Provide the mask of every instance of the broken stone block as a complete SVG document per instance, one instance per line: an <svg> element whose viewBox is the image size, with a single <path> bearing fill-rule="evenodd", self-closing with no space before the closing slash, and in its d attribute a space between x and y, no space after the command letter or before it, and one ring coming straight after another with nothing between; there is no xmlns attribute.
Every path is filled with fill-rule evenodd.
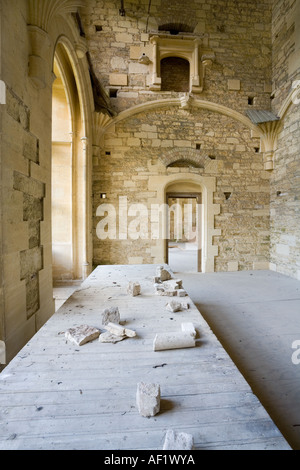
<svg viewBox="0 0 300 470"><path fill-rule="evenodd" d="M152 383L148 383L140 382L137 387L136 400L137 405L140 415L144 417L148 417L155 416L160 410L160 388L159 384Z"/></svg>
<svg viewBox="0 0 300 470"><path fill-rule="evenodd" d="M163 450L191 450L193 449L194 441L193 436L189 434L181 432L175 432L172 430L168 430L166 434L164 443L163 448Z"/></svg>
<svg viewBox="0 0 300 470"><path fill-rule="evenodd" d="M136 332L132 330L125 328L122 326L118 324L112 323L108 323L105 327L110 333L116 336L130 337L134 337L136 336Z"/></svg>
<svg viewBox="0 0 300 470"><path fill-rule="evenodd" d="M158 287L157 289L156 287L156 294L162 296L166 296L173 297L177 295L177 290L170 291L166 290L163 288Z"/></svg>
<svg viewBox="0 0 300 470"><path fill-rule="evenodd" d="M181 324L181 328L182 332L189 333L192 337L196 338L196 331L193 324L194 323L188 322Z"/></svg>
<svg viewBox="0 0 300 470"><path fill-rule="evenodd" d="M137 335L136 332L130 329L125 328L125 335L130 338L131 337L135 337Z"/></svg>
<svg viewBox="0 0 300 470"><path fill-rule="evenodd" d="M105 327L106 331L107 330L114 335L119 336L125 336L125 328L119 324L109 322Z"/></svg>
<svg viewBox="0 0 300 470"><path fill-rule="evenodd" d="M182 280L178 279L172 279L174 280L164 281L162 284L165 290L171 290L182 289Z"/></svg>
<svg viewBox="0 0 300 470"><path fill-rule="evenodd" d="M161 333L156 335L153 343L153 350L158 351L170 349L175 349L188 348L195 347L195 338L188 333L181 331L182 332L165 333Z"/></svg>
<svg viewBox="0 0 300 470"><path fill-rule="evenodd" d="M161 281L166 281L172 279L172 276L169 271L164 268L163 266L158 266L156 270L156 277Z"/></svg>
<svg viewBox="0 0 300 470"><path fill-rule="evenodd" d="M181 303L174 300L173 300L166 304L166 309L174 313L175 312L181 311L182 309Z"/></svg>
<svg viewBox="0 0 300 470"><path fill-rule="evenodd" d="M190 306L188 302L181 302L181 306L182 310L187 310L191 307Z"/></svg>
<svg viewBox="0 0 300 470"><path fill-rule="evenodd" d="M105 325L106 325L111 322L112 323L117 323L117 325L120 321L120 315L118 307L112 307L110 308L105 310L102 314L102 324Z"/></svg>
<svg viewBox="0 0 300 470"><path fill-rule="evenodd" d="M108 331L107 332L100 334L99 341L103 343L116 343L121 341L125 339L126 337L127 336L122 336L116 335Z"/></svg>
<svg viewBox="0 0 300 470"><path fill-rule="evenodd" d="M177 296L179 297L183 297L187 296L187 294L185 290L183 289L178 289L177 292Z"/></svg>
<svg viewBox="0 0 300 470"><path fill-rule="evenodd" d="M139 283L137 282L133 282L131 281L128 286L127 293L134 297L140 295L141 291L141 287Z"/></svg>
<svg viewBox="0 0 300 470"><path fill-rule="evenodd" d="M65 333L65 337L72 342L79 346L83 346L82 345L94 340L98 338L100 334L100 330L96 328L88 326L89 325L82 325L80 326L75 328L71 328L66 331Z"/></svg>

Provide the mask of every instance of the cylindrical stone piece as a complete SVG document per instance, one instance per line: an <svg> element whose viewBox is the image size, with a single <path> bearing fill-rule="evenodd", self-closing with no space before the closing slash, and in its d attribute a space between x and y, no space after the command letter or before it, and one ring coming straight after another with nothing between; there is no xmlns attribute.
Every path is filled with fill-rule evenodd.
<svg viewBox="0 0 300 470"><path fill-rule="evenodd" d="M171 349L175 349L188 348L195 347L195 338L188 333L184 332L176 332L172 333L165 333L157 334L154 340L153 347L154 351L157 351Z"/></svg>
<svg viewBox="0 0 300 470"><path fill-rule="evenodd" d="M148 417L155 416L160 410L160 388L159 384L139 382L137 388L137 392L136 396L137 406L140 414L144 417Z"/></svg>

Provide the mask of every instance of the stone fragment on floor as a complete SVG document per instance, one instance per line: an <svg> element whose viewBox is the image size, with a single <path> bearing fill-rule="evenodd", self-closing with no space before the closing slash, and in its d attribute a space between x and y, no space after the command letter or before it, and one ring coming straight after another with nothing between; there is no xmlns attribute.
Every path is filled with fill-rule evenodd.
<svg viewBox="0 0 300 470"><path fill-rule="evenodd" d="M173 313L184 310L188 310L189 308L189 304L186 302L181 302L174 300L173 300L166 304L166 309L169 311L173 312Z"/></svg>
<svg viewBox="0 0 300 470"><path fill-rule="evenodd" d="M98 338L100 334L100 330L94 327L93 327L86 325L82 325L77 327L68 329L65 333L65 337L72 342L79 346L81 346Z"/></svg>
<svg viewBox="0 0 300 470"><path fill-rule="evenodd" d="M118 307L112 307L110 308L105 310L102 314L102 324L105 325L106 325L111 322L113 323L117 323L117 325L120 321L120 315Z"/></svg>
<svg viewBox="0 0 300 470"><path fill-rule="evenodd" d="M170 429L169 429L166 434L164 443L163 448L163 450L191 450L193 449L194 441L193 436L190 434L185 433L181 432L176 432Z"/></svg>
<svg viewBox="0 0 300 470"><path fill-rule="evenodd" d="M158 351L172 349L178 349L195 347L195 338L188 333L183 331L179 331L181 332L161 333L157 334L154 339L153 346L153 351Z"/></svg>
<svg viewBox="0 0 300 470"><path fill-rule="evenodd" d="M141 416L146 417L152 417L159 413L160 409L160 385L155 383L148 383L140 382L137 386L136 401L138 410Z"/></svg>
<svg viewBox="0 0 300 470"><path fill-rule="evenodd" d="M174 300L173 300L166 304L166 309L174 313L182 310L182 308L181 303Z"/></svg>
<svg viewBox="0 0 300 470"><path fill-rule="evenodd" d="M165 290L175 290L182 289L182 280L180 279L173 279L168 281L164 281L163 280L162 285Z"/></svg>
<svg viewBox="0 0 300 470"><path fill-rule="evenodd" d="M171 280L172 278L172 276L170 272L162 266L158 266L156 270L156 275L155 279L156 281L158 280L162 282L164 281Z"/></svg>
<svg viewBox="0 0 300 470"><path fill-rule="evenodd" d="M140 295L141 293L141 287L139 283L137 282L130 281L129 285L127 290L128 294L134 297Z"/></svg>
<svg viewBox="0 0 300 470"><path fill-rule="evenodd" d="M108 331L105 332L100 334L99 339L100 342L103 343L112 343L114 344L118 342L122 341L127 337L125 336L116 335Z"/></svg>
<svg viewBox="0 0 300 470"><path fill-rule="evenodd" d="M136 332L130 329L128 329L123 326L119 324L109 322L105 327L105 329L109 331L112 334L118 336L130 337L134 337L136 336Z"/></svg>
<svg viewBox="0 0 300 470"><path fill-rule="evenodd" d="M190 334L193 338L196 338L197 333L194 326L192 322L186 322L181 324L181 328L182 332Z"/></svg>

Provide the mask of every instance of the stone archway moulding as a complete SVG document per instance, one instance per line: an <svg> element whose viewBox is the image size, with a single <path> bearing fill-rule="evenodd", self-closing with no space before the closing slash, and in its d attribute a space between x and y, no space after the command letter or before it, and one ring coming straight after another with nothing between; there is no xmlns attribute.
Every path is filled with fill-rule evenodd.
<svg viewBox="0 0 300 470"><path fill-rule="evenodd" d="M74 120L74 110L71 97L74 92L73 86L70 82L70 74L73 76L80 106L82 129L82 135L80 136L81 146L81 158L78 160L76 173L80 176L80 196L78 200L81 207L77 207L77 220L80 221L80 234L82 248L77 247L78 252L76 256L81 260L82 270L82 277L85 278L89 275L92 269L92 241L90 236L92 223L91 192L92 171L91 164L91 158L93 134L93 125L92 121L93 111L93 100L90 83L88 79L88 68L86 63L79 59L75 48L69 38L61 34L57 39L54 51L56 58L59 62L67 94L69 96L70 106ZM66 68L69 67L69 77L67 77ZM77 137L78 136L73 136L73 140ZM72 148L77 147L72 144ZM67 59L64 57L66 53Z"/></svg>
<svg viewBox="0 0 300 470"><path fill-rule="evenodd" d="M159 206L166 203L166 193L169 187L174 183L183 184L191 183L199 187L199 192L202 192L202 202L203 206L202 215L202 268L203 272L214 272L214 259L218 254L218 247L213 245L213 237L221 235L221 229L215 229L215 216L220 213L220 205L213 202L213 196L216 189L216 177L203 177L196 174L186 172L178 174L153 176L149 176L148 188L150 192L156 192L157 196L149 201L152 204L159 204ZM154 263L161 263L166 261L166 249L165 240L159 239L152 248L152 255L154 259Z"/></svg>
<svg viewBox="0 0 300 470"><path fill-rule="evenodd" d="M256 125L246 116L239 112L220 104L204 100L194 99L187 93L178 98L166 99L161 99L134 106L122 112L114 118L105 121L102 129L95 130L97 137L97 145L101 146L101 141L104 134L108 132L113 132L114 126L123 120L128 119L136 114L170 106L177 106L183 109L189 109L193 108L203 109L224 115L242 124L251 130L253 137L259 137L261 142L260 149L263 155L264 165L265 170L274 170L274 154L277 144L277 138L281 128L282 120ZM296 96L294 91L282 112L283 117L290 104L293 96ZM95 123L100 121L97 119Z"/></svg>
<svg viewBox="0 0 300 470"><path fill-rule="evenodd" d="M102 132L103 133L109 132L110 128L118 123L135 115L140 113L171 106L177 106L186 109L193 107L210 111L225 115L243 124L255 132L261 137L263 137L263 131L246 116L232 109L214 102L203 100L195 99L186 94L178 98L164 99L154 100L134 106L120 113L114 118L113 118L103 127Z"/></svg>

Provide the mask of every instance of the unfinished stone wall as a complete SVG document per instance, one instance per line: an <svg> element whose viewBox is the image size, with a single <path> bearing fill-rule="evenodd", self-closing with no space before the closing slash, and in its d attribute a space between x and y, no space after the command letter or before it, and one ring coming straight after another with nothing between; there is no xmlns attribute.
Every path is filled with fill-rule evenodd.
<svg viewBox="0 0 300 470"><path fill-rule="evenodd" d="M141 202L149 207L157 194L148 180L163 175L191 173L215 178L216 184L214 203L220 206L220 213L213 215L213 231L212 242L217 253L213 265L216 271L261 268L268 268L269 254L269 173L264 171L259 139L244 125L217 112L201 111L186 101L187 110L167 103L184 96L174 91L161 91L158 78L160 65L156 55L176 56L176 47L183 50L177 55L190 61L192 99L224 106L229 111L234 110L244 115L248 109L271 109L271 1L190 1L183 6L182 2L153 1L148 12L149 1L138 0L126 1L125 16L118 15L120 5L117 0L89 1L83 12L83 24L95 73L111 97L110 103L118 117L136 107L146 105L151 101L163 100L161 107L126 118L116 120L115 126L108 127L99 146L94 148L94 215L101 202L100 194L107 194L106 202L117 204L119 196L127 196L129 204ZM100 218L96 216L94 222L94 263L147 263L157 261L154 240L133 240L99 241L96 231ZM186 160L185 168L165 168L176 159ZM198 54L199 84L195 80L195 54ZM175 24L185 35L169 34ZM189 159L198 161L199 168L190 168ZM180 73L172 77L173 83L180 79ZM198 53L194 48L195 40L199 47Z"/></svg>
<svg viewBox="0 0 300 470"><path fill-rule="evenodd" d="M148 0L131 0L126 3L125 16L119 16L120 1L116 0L90 0L83 12L83 23L95 72L108 93L112 89L117 90L117 99L112 97L112 104L117 112L128 108L135 104L158 98L158 93L149 93L150 84L154 66L153 47L150 37L156 34L160 26L173 23L182 25L180 29L189 26L191 33L186 34L185 39L192 36L200 40L199 61L202 66L206 59L213 58L212 65L205 66L204 89L199 98L223 104L237 110L247 110L249 97L254 99L252 106L262 109L270 109L271 74L271 0L259 1L210 0L206 1L191 0L183 6L182 1L153 0L148 16ZM144 52L152 62L146 65L138 60ZM173 41L180 36L169 35Z"/></svg>
<svg viewBox="0 0 300 470"><path fill-rule="evenodd" d="M1 169L1 235L0 338L5 344L7 363L22 348L54 312L52 281L51 210L51 174L52 86L54 78L53 69L53 60L55 47L58 38L64 36L74 50L76 41L80 42L80 35L76 25L71 16L72 7L75 12L79 2L40 2L36 0L2 0L1 5L0 79L5 91L5 103L1 104L0 141ZM67 22L63 17L64 13L68 18Z"/></svg>
<svg viewBox="0 0 300 470"><path fill-rule="evenodd" d="M300 3L287 0L279 0L274 2L273 17L273 89L274 93L273 106L273 111L281 116L282 126L278 138L277 149L275 155L275 167L271 177L271 269L300 279L300 212L299 208L300 192L299 170L300 166L299 159L300 137L300 102L297 96L292 97L293 87L300 78Z"/></svg>
<svg viewBox="0 0 300 470"><path fill-rule="evenodd" d="M120 195L127 198L128 206L138 202L150 209L152 203L156 202L158 186L154 191L149 192L149 178L161 175L174 175L189 172L195 175L214 177L216 181L215 204L220 204L221 210L219 215L215 216L215 228L220 230L221 235L214 237L213 242L219 253L215 260L215 270L220 271L243 269L264 268L268 267L269 241L269 174L263 170L262 157L254 150L258 140L251 138L250 130L226 116L192 108L188 112L175 106L150 112L138 114L117 124L112 133L107 133L100 156L94 158L94 214L103 202L111 204L118 209ZM152 249L156 241L151 239L149 220L149 232L145 239L131 240L99 240L95 231L94 247L95 263L100 264L112 263L116 264L141 263L151 263L155 261ZM182 155L200 168L184 167L167 167L170 162L178 160ZM95 230L101 218L95 217ZM107 195L104 202L99 196L103 193ZM129 217L128 222L134 221L134 217ZM200 150L195 149L200 142Z"/></svg>

